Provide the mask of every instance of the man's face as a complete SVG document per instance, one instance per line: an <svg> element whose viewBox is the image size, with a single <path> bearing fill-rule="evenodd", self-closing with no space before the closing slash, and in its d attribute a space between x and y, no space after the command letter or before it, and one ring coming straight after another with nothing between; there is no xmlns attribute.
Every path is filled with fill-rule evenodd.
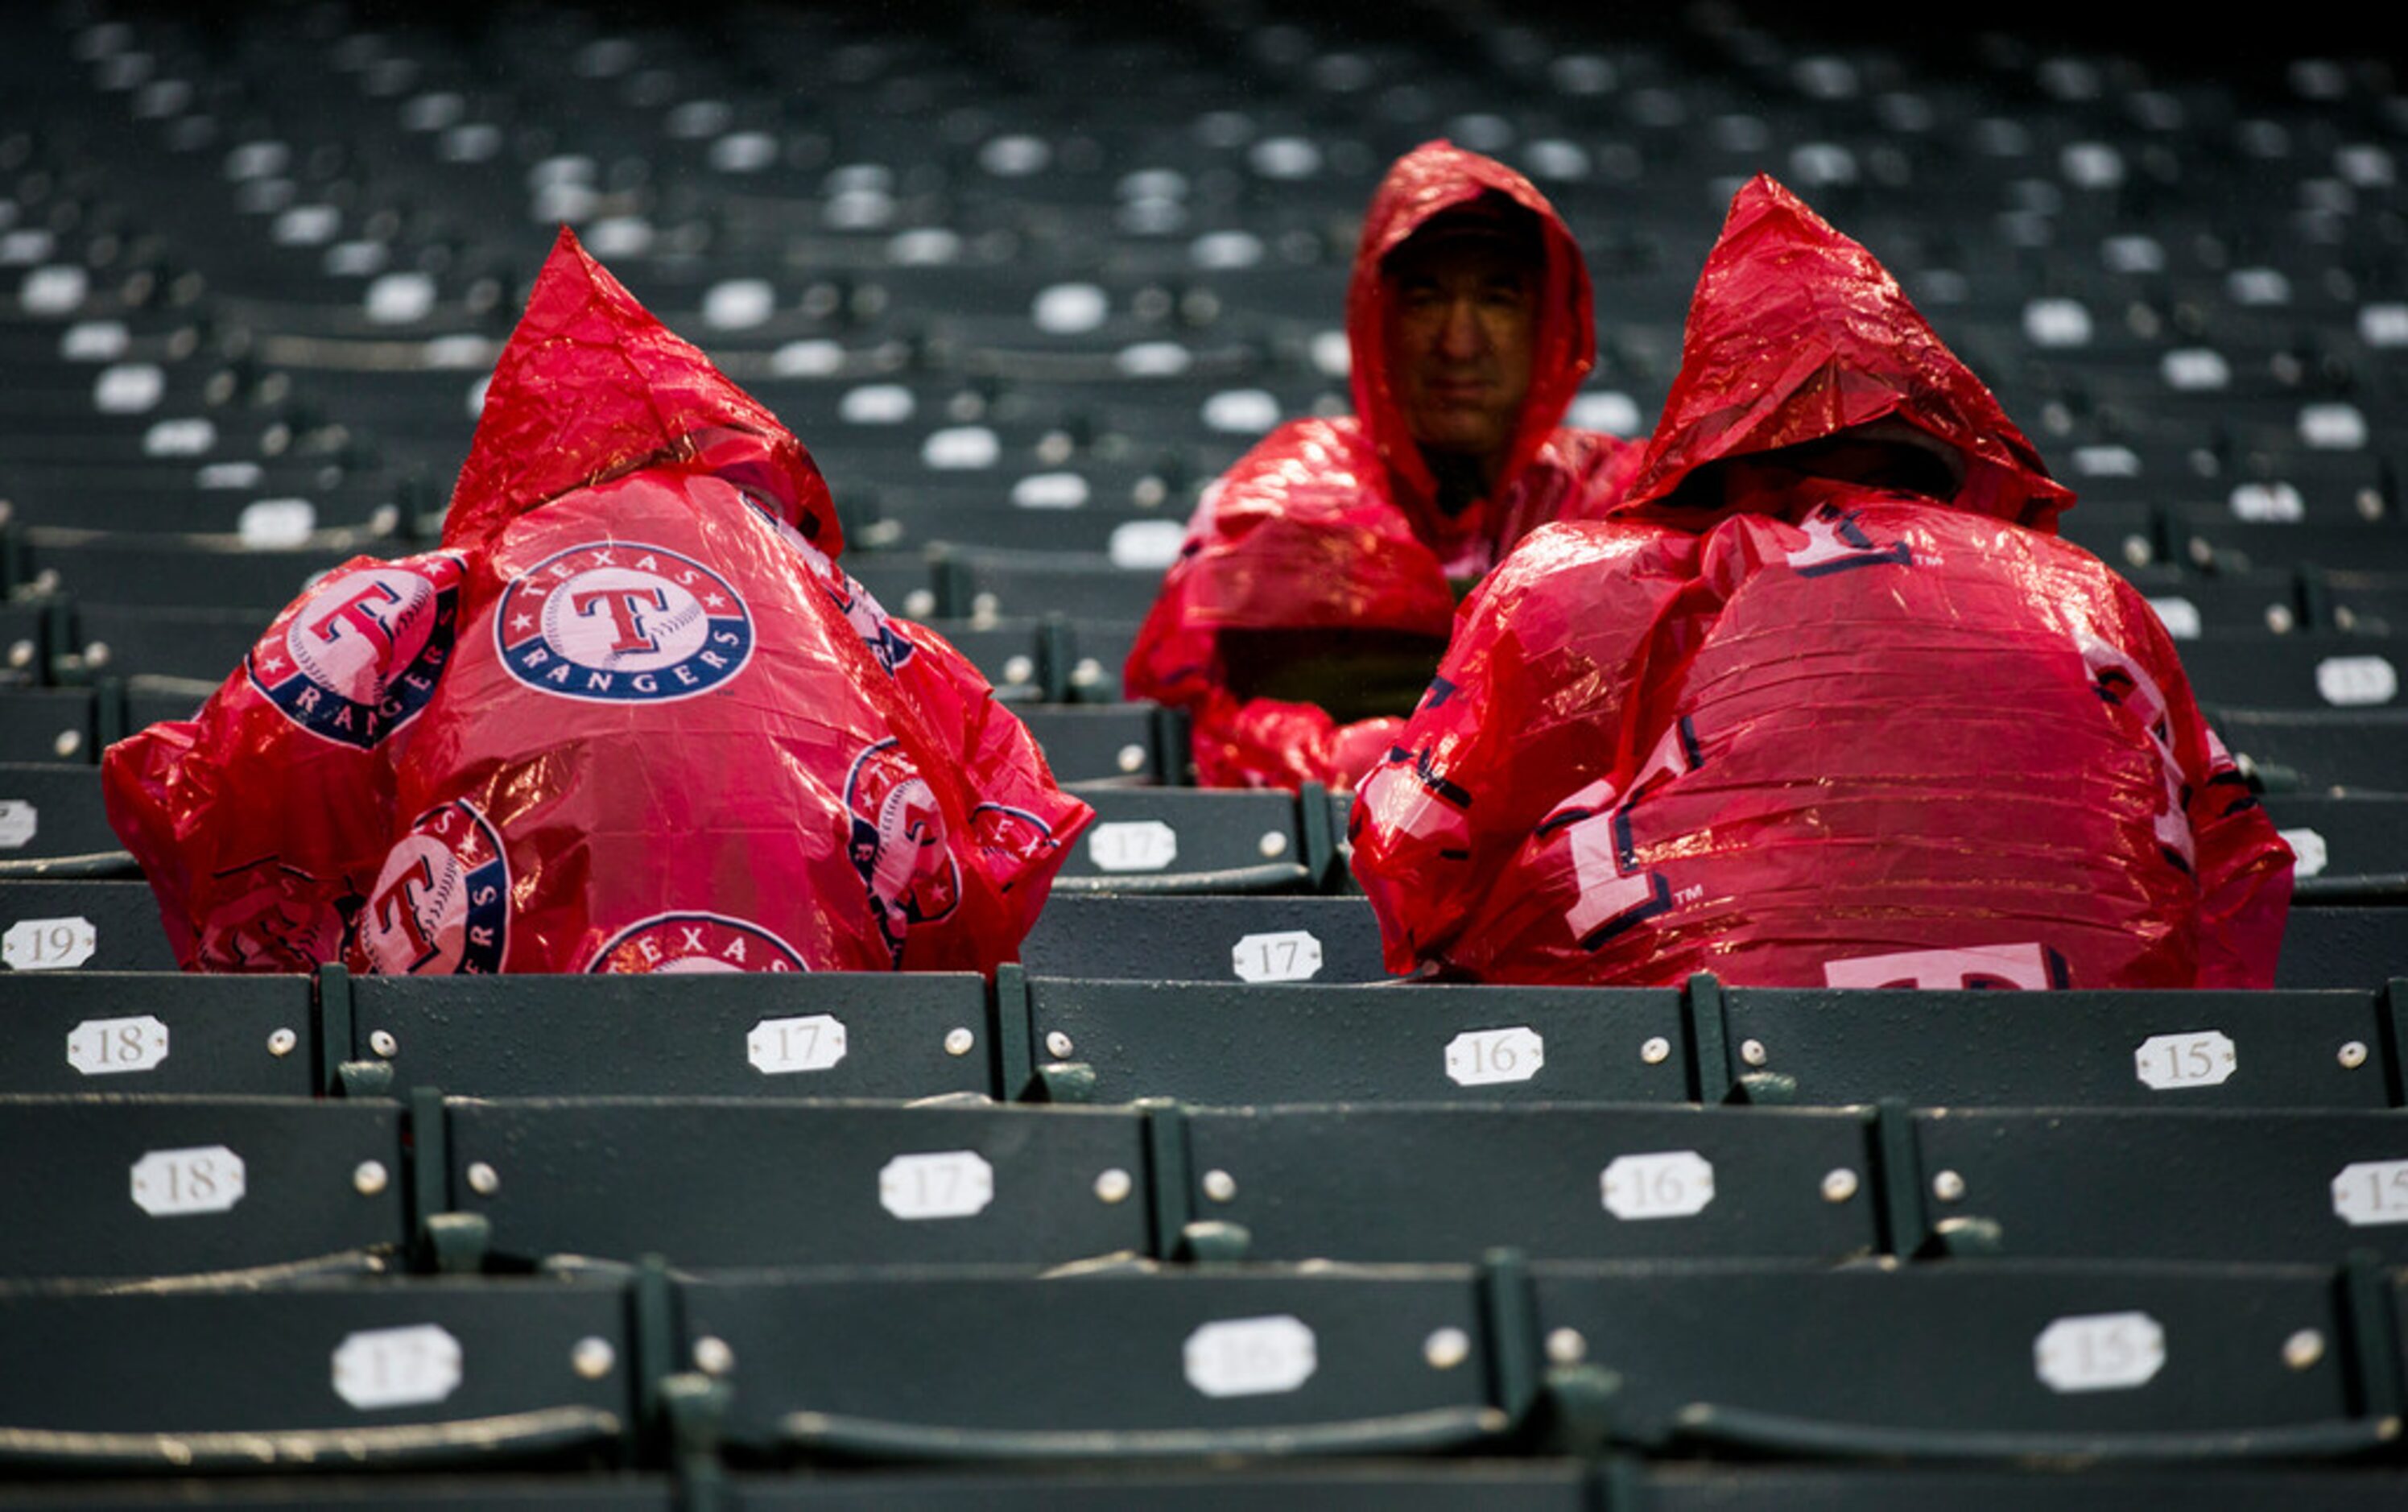
<svg viewBox="0 0 2408 1512"><path fill-rule="evenodd" d="M1477 458L1493 468L1503 464L1529 389L1538 302L1538 271L1500 238L1452 235L1425 244L1410 239L1389 258L1383 272L1391 286L1385 334L1391 382L1415 441L1426 450Z"/></svg>

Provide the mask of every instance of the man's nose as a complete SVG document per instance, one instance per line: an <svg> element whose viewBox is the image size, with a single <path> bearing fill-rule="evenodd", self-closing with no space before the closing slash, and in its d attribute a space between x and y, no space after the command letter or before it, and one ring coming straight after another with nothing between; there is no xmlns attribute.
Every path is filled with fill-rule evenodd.
<svg viewBox="0 0 2408 1512"><path fill-rule="evenodd" d="M1479 356L1486 347L1486 333L1475 304L1468 299L1458 299L1448 304L1439 333L1439 353L1447 358L1465 359Z"/></svg>

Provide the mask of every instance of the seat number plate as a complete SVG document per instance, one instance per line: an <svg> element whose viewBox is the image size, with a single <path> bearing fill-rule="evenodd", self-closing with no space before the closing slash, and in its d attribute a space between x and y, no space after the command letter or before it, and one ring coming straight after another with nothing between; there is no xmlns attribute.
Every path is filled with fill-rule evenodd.
<svg viewBox="0 0 2408 1512"><path fill-rule="evenodd" d="M332 1381L336 1392L351 1406L364 1410L425 1404L444 1401L463 1380L463 1353L457 1339L438 1325L421 1325L353 1332L344 1338L332 1356Z"/></svg>
<svg viewBox="0 0 2408 1512"><path fill-rule="evenodd" d="M1544 1064L1543 1038L1526 1025L1458 1034L1447 1044L1444 1055L1445 1073L1452 1082L1465 1087L1526 1082L1535 1076Z"/></svg>
<svg viewBox="0 0 2408 1512"><path fill-rule="evenodd" d="M1237 941L1232 950L1233 973L1248 984L1308 980L1317 974L1324 961L1321 943L1310 931L1295 930L1247 935Z"/></svg>
<svg viewBox="0 0 2408 1512"><path fill-rule="evenodd" d="M1112 822L1096 825L1088 835L1088 857L1099 871L1111 873L1157 871L1167 869L1178 857L1177 832L1169 826L1159 820Z"/></svg>
<svg viewBox="0 0 2408 1512"><path fill-rule="evenodd" d="M2408 1159L2347 1164L2331 1181L2332 1212L2353 1227L2378 1226L2408 1222Z"/></svg>
<svg viewBox="0 0 2408 1512"><path fill-rule="evenodd" d="M170 1042L168 1026L152 1015L139 1016L84 1020L70 1030L65 1039L65 1058L69 1065L85 1076L147 1072L161 1064L168 1056Z"/></svg>
<svg viewBox="0 0 2408 1512"><path fill-rule="evenodd" d="M243 1159L227 1146L222 1145L149 1151L130 1168L130 1195L135 1204L154 1218L226 1212L236 1206L246 1194L246 1169Z"/></svg>
<svg viewBox="0 0 2408 1512"><path fill-rule="evenodd" d="M1311 1328L1294 1316L1282 1315L1210 1322L1191 1333L1183 1345L1183 1366L1188 1382L1204 1396L1218 1398L1282 1393L1298 1390L1317 1370L1317 1342Z"/></svg>
<svg viewBox="0 0 2408 1512"><path fill-rule="evenodd" d="M0 961L18 971L62 970L79 967L93 957L97 947L96 929L90 920L80 916L17 920L0 938Z"/></svg>
<svg viewBox="0 0 2408 1512"><path fill-rule="evenodd" d="M2160 1371L2167 1357L2162 1325L2147 1314L2134 1311L2060 1318L2051 1322L2034 1340L2034 1362L2037 1377L2053 1391L2064 1393L2133 1389L2145 1384Z"/></svg>
<svg viewBox="0 0 2408 1512"><path fill-rule="evenodd" d="M765 1019L755 1024L747 1036L747 1060L766 1076L828 1070L845 1058L848 1050L846 1027L836 1017L825 1014L804 1016Z"/></svg>
<svg viewBox="0 0 2408 1512"><path fill-rule="evenodd" d="M996 1193L992 1165L974 1151L963 1150L895 1157L882 1171L880 1178L881 1205L896 1217L910 1221L972 1217L990 1205Z"/></svg>
<svg viewBox="0 0 2408 1512"><path fill-rule="evenodd" d="M1680 1217L1697 1215L1714 1198L1713 1167L1697 1151L1682 1150L1621 1156L1609 1164L1600 1174L1603 1206L1616 1217L1629 1221Z"/></svg>
<svg viewBox="0 0 2408 1512"><path fill-rule="evenodd" d="M2134 1051L2135 1077L2145 1086L2159 1091L2219 1086L2238 1070L2237 1050L2232 1041L2220 1031L2211 1030L2183 1033L2157 1035L2146 1039Z"/></svg>

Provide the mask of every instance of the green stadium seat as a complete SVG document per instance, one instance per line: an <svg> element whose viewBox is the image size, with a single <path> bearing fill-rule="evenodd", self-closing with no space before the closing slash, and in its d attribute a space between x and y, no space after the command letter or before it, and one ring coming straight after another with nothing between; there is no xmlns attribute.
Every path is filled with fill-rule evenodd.
<svg viewBox="0 0 2408 1512"><path fill-rule="evenodd" d="M2142 1506L2219 1506L2328 1512L2377 1512L2408 1496L2408 1478L2394 1469L2341 1467L2328 1462L2280 1466L2200 1461L2147 1468L2084 1463L2011 1468L1991 1465L1959 1468L1870 1464L1760 1464L1670 1460L1644 1466L1626 1465L1609 1505L1640 1512L1922 1512L1943 1506L1954 1512L2023 1512L2039 1505L2059 1512L2119 1512Z"/></svg>
<svg viewBox="0 0 2408 1512"><path fill-rule="evenodd" d="M1335 1105L1183 1110L1193 1221L1242 1229L1247 1258L1278 1260L1318 1259L1369 1262L1464 1260L1503 1245L1541 1259L1695 1255L1845 1259L1884 1249L1869 1109L1675 1108L1653 1105L1550 1104L1498 1107Z"/></svg>
<svg viewBox="0 0 2408 1512"><path fill-rule="evenodd" d="M422 1210L439 1201L490 1228L490 1258L509 1265L563 1254L629 1262L654 1252L688 1266L895 1262L1068 1261L1101 1254L1149 1249L1151 1214L1140 1116L1108 1110L719 1099L448 1099L448 1158L433 1175L420 1138Z"/></svg>
<svg viewBox="0 0 2408 1512"><path fill-rule="evenodd" d="M2342 1286L2329 1267L2190 1267L2008 1263L1840 1267L1689 1262L1533 1265L1534 1310L1549 1359L1605 1377L1603 1436L1642 1449L1684 1447L1727 1456L1959 1461L2268 1460L2368 1454L2397 1437L2398 1384L2380 1285Z"/></svg>
<svg viewBox="0 0 2408 1512"><path fill-rule="evenodd" d="M1914 1247L1917 1226L1928 1248L2000 1253L2019 1259L2112 1259L2246 1262L2329 1262L2361 1249L2393 1262L2408 1258L2408 1121L2396 1111L2225 1109L1937 1109L1912 1114L1914 1156L1890 1171L1901 1255Z"/></svg>
<svg viewBox="0 0 2408 1512"><path fill-rule="evenodd" d="M2408 911L2395 902L2387 906L2294 904L2289 913L2273 985L2278 988L2367 988L2408 975Z"/></svg>
<svg viewBox="0 0 2408 1512"><path fill-rule="evenodd" d="M1286 1268L1036 1274L973 1268L777 1273L696 1279L678 1285L686 1341L698 1368L722 1367L734 1390L724 1440L743 1457L800 1456L861 1462L1399 1454L1499 1445L1516 1423L1535 1384L1491 1365L1488 1306L1481 1279L1469 1267L1308 1274Z"/></svg>
<svg viewBox="0 0 2408 1512"><path fill-rule="evenodd" d="M1096 788L1082 794L1096 810L1096 820L1077 842L1055 884L1055 892L1202 893L1290 891L1312 889L1331 866L1328 830L1300 830L1297 799L1281 792L1170 788Z"/></svg>
<svg viewBox="0 0 2408 1512"><path fill-rule="evenodd" d="M1367 982L1386 980L1375 917L1361 897L1268 896L1174 898L1073 894L1054 897L1023 944L1021 960L1031 974L1150 980L1263 983L1297 981Z"/></svg>
<svg viewBox="0 0 2408 1512"><path fill-rule="evenodd" d="M2360 709L2257 709L2227 707L2209 710L2212 725L2259 785L2271 793L2288 790L2314 793L2336 786L2365 793L2408 794L2408 710L2382 707Z"/></svg>
<svg viewBox="0 0 2408 1512"><path fill-rule="evenodd" d="M625 1286L596 1281L438 1279L337 1284L240 1285L85 1292L27 1286L0 1287L0 1352L16 1363L0 1376L0 1475L27 1476L466 1469L616 1464L632 1455L638 1364L630 1345ZM348 1505L309 1481L286 1485L284 1505ZM580 1505L660 1505L658 1497L624 1500L605 1494ZM171 1505L221 1505L187 1488Z"/></svg>
<svg viewBox="0 0 2408 1512"><path fill-rule="evenodd" d="M1042 750L1056 779L1065 784L1186 785L1192 765L1185 719L1175 712L1146 704L1075 705L1023 705L1015 711Z"/></svg>
<svg viewBox="0 0 2408 1512"><path fill-rule="evenodd" d="M287 975L212 975L84 972L52 974L0 972L0 1090L16 1093L119 1092L239 1094L308 1098L321 1089L321 1059L310 979Z"/></svg>
<svg viewBox="0 0 2408 1512"><path fill-rule="evenodd" d="M1018 1463L940 1468L920 1466L851 1467L841 1474L737 1474L728 1478L729 1502L740 1512L874 1512L905 1505L924 1512L1101 1512L1139 1505L1163 1512L1201 1512L1228 1507L1312 1507L1317 1512L1448 1512L1473 1506L1496 1512L1595 1512L1594 1470L1570 1460L1341 1458L1328 1462L1284 1461L1262 1457L1154 1468L1081 1462L1058 1467Z"/></svg>
<svg viewBox="0 0 2408 1512"><path fill-rule="evenodd" d="M0 1175L0 1208L11 1216L0 1231L0 1276L22 1277L188 1274L398 1252L406 1237L401 1106L391 1102L322 1102L304 1099L86 1093L0 1097L0 1147L40 1157L13 1159Z"/></svg>
<svg viewBox="0 0 2408 1512"><path fill-rule="evenodd" d="M175 971L178 962L167 942L151 888L143 881L0 877L0 958L16 971Z"/></svg>
<svg viewBox="0 0 2408 1512"><path fill-rule="evenodd" d="M782 972L410 977L326 972L324 994L348 1003L347 1081L364 1087L400 1081L477 1097L566 1096L625 1093L792 1098L897 1098L993 1091L995 1057L985 982L975 973Z"/></svg>
<svg viewBox="0 0 2408 1512"><path fill-rule="evenodd" d="M1709 978L1691 981L1690 995L1719 997L1721 1025L1713 1084L1737 1101L1832 1104L1901 1099L1917 1106L2047 1105L2387 1107L2396 1100L2398 1073L2390 1064L2385 993L2358 991L2014 992L1741 988L1721 986Z"/></svg>
<svg viewBox="0 0 2408 1512"><path fill-rule="evenodd" d="M0 762L0 861L85 856L122 850L122 843L107 820L98 770L93 765L50 762Z"/></svg>
<svg viewBox="0 0 2408 1512"><path fill-rule="evenodd" d="M100 747L100 733L94 712L95 690L88 687L64 688L15 685L0 687L0 758L11 762L97 762Z"/></svg>
<svg viewBox="0 0 2408 1512"><path fill-rule="evenodd" d="M2304 901L2380 904L2396 898L2408 899L2408 795L2350 793L2341 796L2289 793L2266 795L2263 806L2296 855L2294 899Z"/></svg>
<svg viewBox="0 0 2408 1512"><path fill-rule="evenodd" d="M1154 1096L1209 1105L1326 1102L1680 1102L1691 1096L1682 1002L1673 989L1541 988L1426 985L1264 985L1039 978L1025 980L1025 1014L1049 1096L1118 1103ZM998 978L1000 1012L1010 1014L1015 975Z"/></svg>

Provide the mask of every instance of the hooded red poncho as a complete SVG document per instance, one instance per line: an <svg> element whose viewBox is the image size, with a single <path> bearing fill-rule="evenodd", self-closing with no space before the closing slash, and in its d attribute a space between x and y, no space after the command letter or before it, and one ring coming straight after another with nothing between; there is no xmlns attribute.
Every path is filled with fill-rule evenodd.
<svg viewBox="0 0 2408 1512"><path fill-rule="evenodd" d="M299 971L334 958L380 972L989 968L1014 956L1089 808L1059 791L1030 737L963 656L929 630L890 617L836 565L842 534L819 469L779 422L652 316L564 230L494 373L437 551L394 562L359 557L329 574L280 614L195 720L152 726L106 753L103 780L112 823L150 876L171 941L188 970Z"/></svg>
<svg viewBox="0 0 2408 1512"><path fill-rule="evenodd" d="M1705 970L1743 986L2178 987L2271 985L2288 896L2291 857L2197 708L2172 643L2140 593L2053 529L2071 498L1986 390L1939 341L1878 262L1767 178L1742 190L1702 274L1689 316L1683 367L1636 481L1609 521L1537 530L1468 602L1440 675L1355 805L1354 866L1382 919L1389 967L1498 981L1662 985ZM1951 462L1962 482L1950 500L1809 474L1759 455L1875 424ZM1753 456L1721 489L1681 489L1713 463Z"/></svg>
<svg viewBox="0 0 2408 1512"><path fill-rule="evenodd" d="M1125 664L1125 693L1191 710L1200 785L1295 786L1307 780L1348 787L1383 751L1401 721L1384 717L1340 727L1317 705L1262 699L1241 702L1229 691L1216 640L1222 630L1356 628L1447 637L1457 598L1450 582L1484 574L1525 533L1552 519L1595 517L1615 499L1638 457L1636 448L1599 433L1561 427L1566 409L1595 363L1591 285L1577 245L1551 205L1526 178L1492 159L1437 141L1399 158L1375 194L1361 232L1345 308L1354 415L1287 422L1256 445L1209 491ZM1390 290L1381 261L1434 217L1496 193L1538 217L1544 256L1530 387L1507 462L1491 495L1451 517L1437 507L1437 482L1413 442L1392 384L1384 336Z"/></svg>

